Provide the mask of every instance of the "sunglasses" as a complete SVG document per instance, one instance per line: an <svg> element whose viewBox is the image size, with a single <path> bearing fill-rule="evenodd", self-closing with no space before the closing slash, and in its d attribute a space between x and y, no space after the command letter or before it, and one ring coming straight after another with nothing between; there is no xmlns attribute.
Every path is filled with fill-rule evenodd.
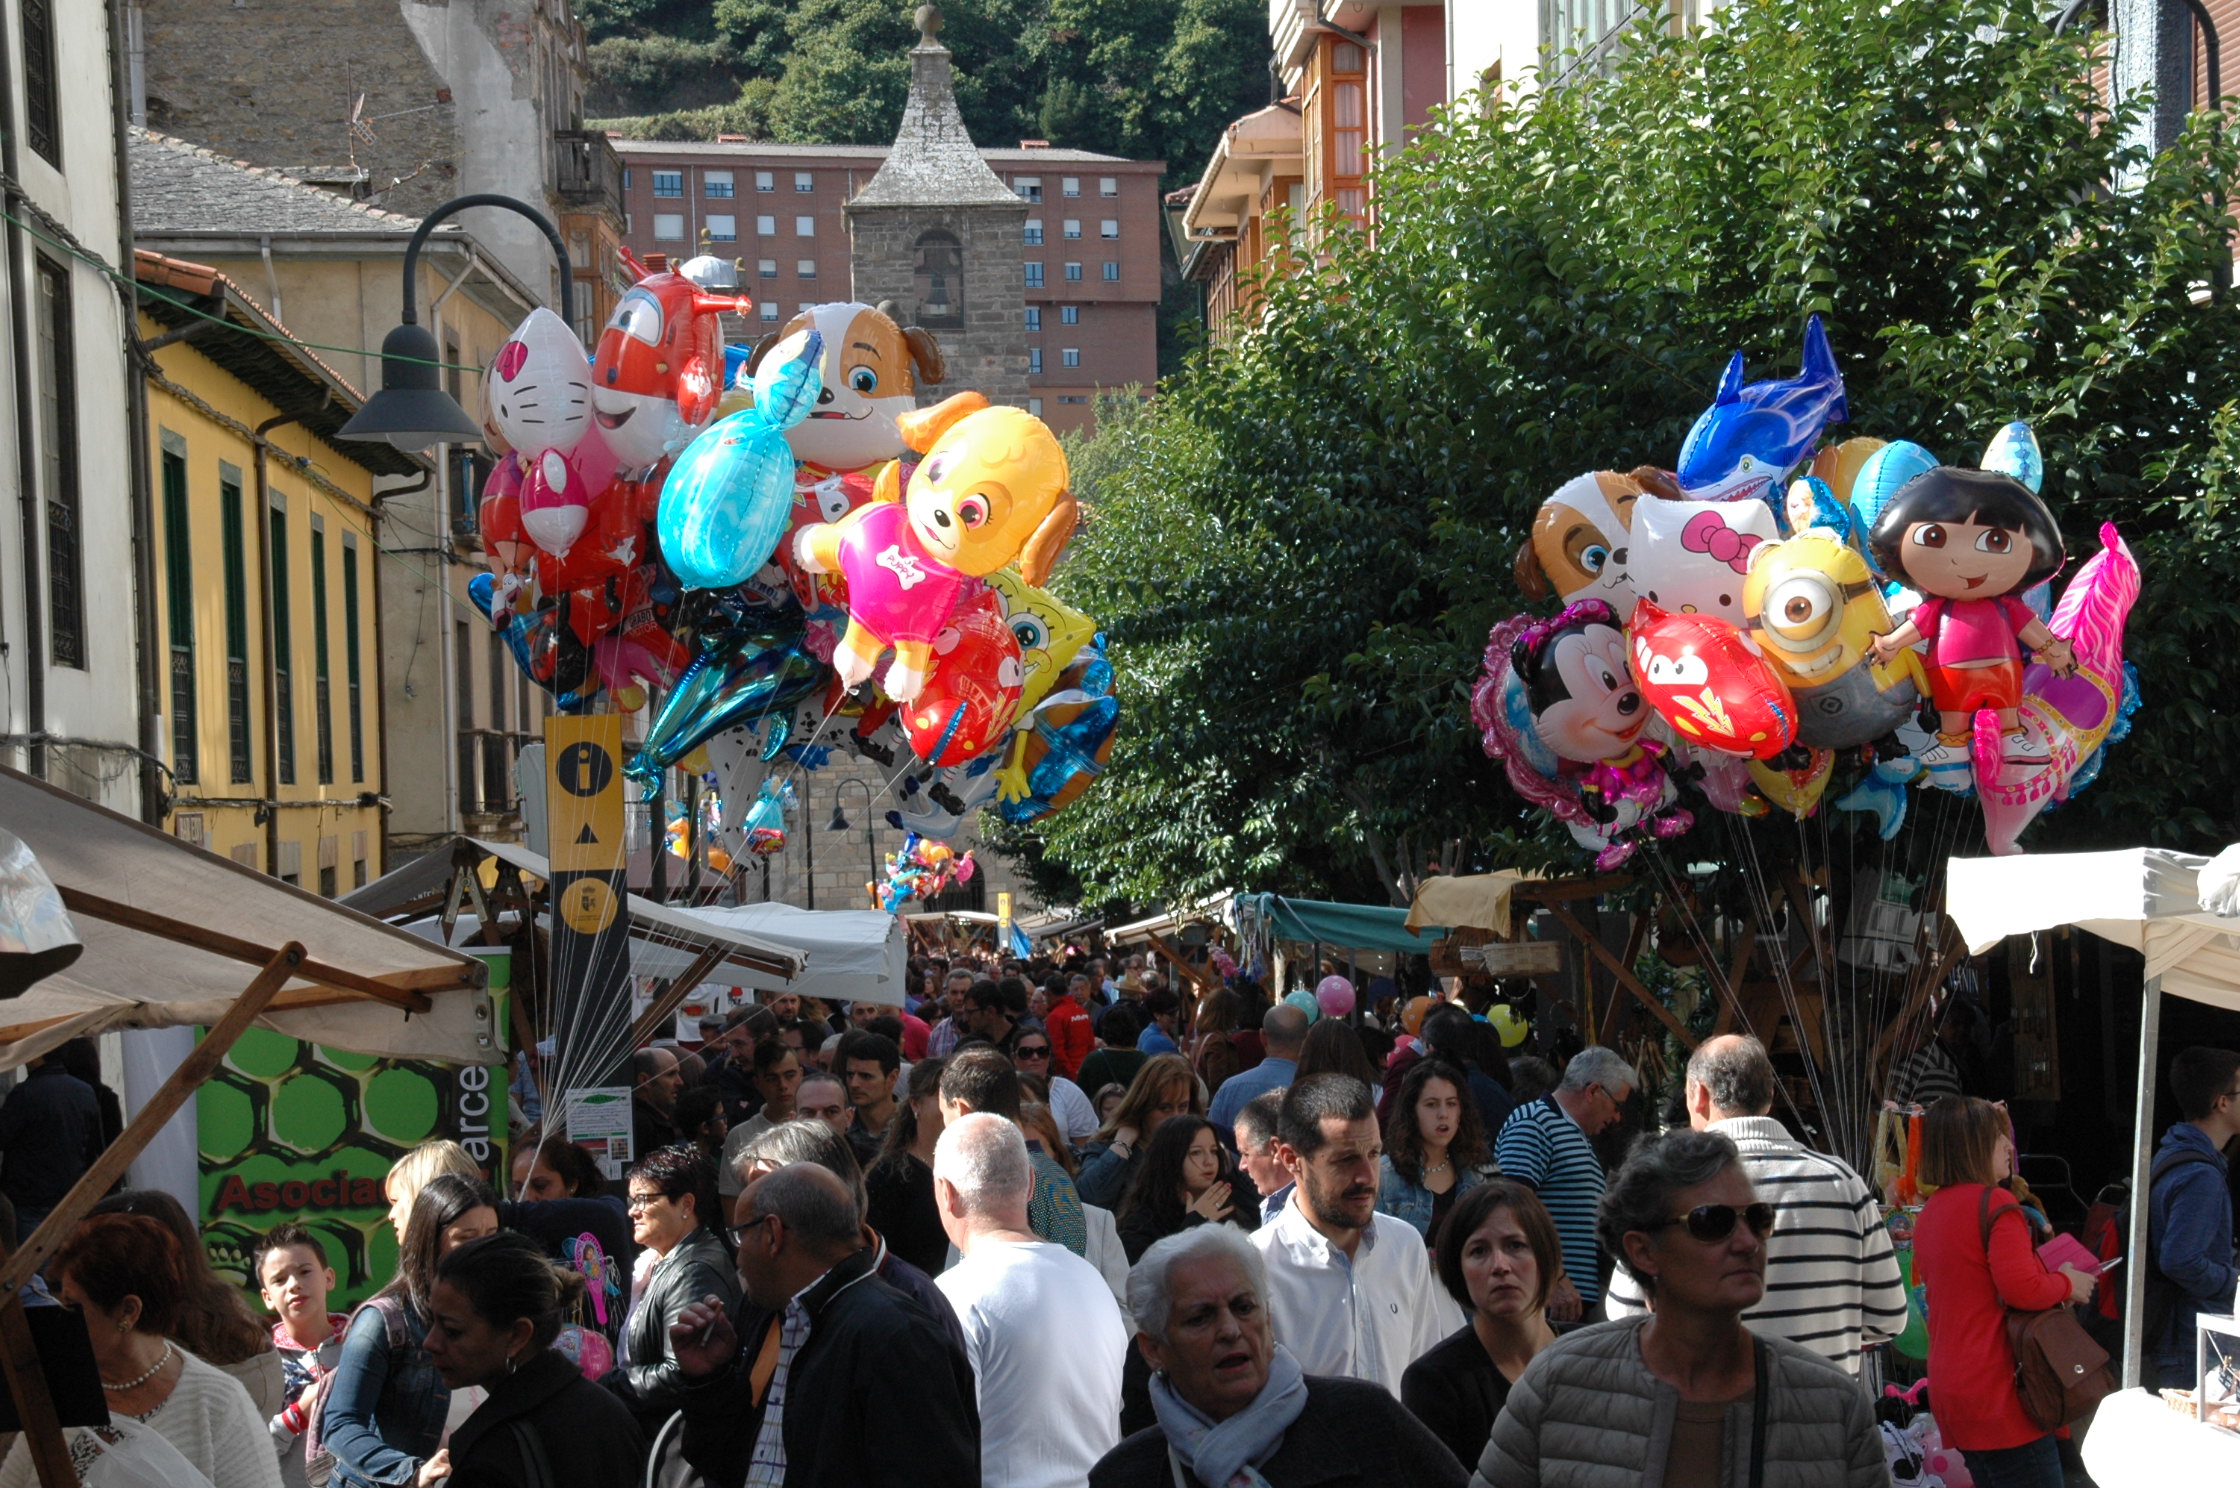
<svg viewBox="0 0 2240 1488"><path fill-rule="evenodd" d="M775 1215L765 1215L744 1224L727 1227L725 1232L733 1249L738 1249L743 1243L746 1237L776 1217Z"/></svg>
<svg viewBox="0 0 2240 1488"><path fill-rule="evenodd" d="M1710 1205L1698 1206L1684 1215L1667 1218L1650 1227L1652 1231L1683 1223L1693 1238L1704 1243L1714 1243L1726 1240L1733 1232L1738 1221L1746 1223L1761 1240L1775 1227L1776 1208L1769 1203L1761 1201L1746 1206Z"/></svg>
<svg viewBox="0 0 2240 1488"><path fill-rule="evenodd" d="M1051 1052L1049 1046L1028 1046L1022 1045L1016 1050L1016 1054L1019 1059L1040 1059L1049 1057Z"/></svg>

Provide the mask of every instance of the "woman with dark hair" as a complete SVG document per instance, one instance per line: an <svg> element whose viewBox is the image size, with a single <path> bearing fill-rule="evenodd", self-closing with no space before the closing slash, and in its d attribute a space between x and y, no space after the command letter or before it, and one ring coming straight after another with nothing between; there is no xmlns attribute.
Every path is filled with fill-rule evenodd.
<svg viewBox="0 0 2240 1488"><path fill-rule="evenodd" d="M441 1443L451 1396L423 1347L428 1324L429 1295L438 1263L447 1252L498 1231L498 1198L482 1180L444 1171L417 1185L405 1221L397 1276L353 1313L319 1418L306 1438L307 1458L329 1451L334 1459L333 1481L347 1488L379 1488L411 1481Z"/></svg>
<svg viewBox="0 0 2240 1488"><path fill-rule="evenodd" d="M1143 1160L1144 1148L1163 1121L1180 1114L1204 1115L1204 1096L1187 1062L1179 1055L1150 1055L1139 1069L1116 1110L1084 1148L1076 1185L1083 1203L1116 1209ZM1113 1009L1114 1014L1131 1005L1123 1003Z"/></svg>
<svg viewBox="0 0 2240 1488"><path fill-rule="evenodd" d="M932 1169L933 1150L943 1127L938 1086L947 1061L935 1057L912 1064L904 1096L884 1135L880 1152L862 1178L868 1195L867 1223L885 1239L894 1254L932 1276L944 1269L949 1244L935 1196Z"/></svg>
<svg viewBox="0 0 2240 1488"><path fill-rule="evenodd" d="M1208 1091L1217 1091L1224 1082L1243 1069L1243 1056L1233 1040L1242 1015L1240 999L1233 993L1221 987L1209 993L1198 1002L1193 1021L1194 1032L1189 1055L1193 1071Z"/></svg>
<svg viewBox="0 0 2240 1488"><path fill-rule="evenodd" d="M1381 1078L1354 1029L1341 1019L1321 1016L1311 1026L1304 1041L1293 1083L1316 1074L1334 1073L1352 1076L1374 1091Z"/></svg>
<svg viewBox="0 0 2240 1488"><path fill-rule="evenodd" d="M1156 1241L1196 1225L1231 1220L1233 1184L1225 1152L1211 1124L1203 1117L1185 1114L1168 1117L1151 1137L1117 1214L1118 1234L1131 1265Z"/></svg>
<svg viewBox="0 0 2240 1488"><path fill-rule="evenodd" d="M1522 1184L1496 1177L1477 1185L1458 1200L1438 1238L1435 1263L1443 1285L1469 1315L1469 1323L1409 1366L1402 1378L1401 1402L1462 1460L1475 1463L1517 1377L1556 1336L1545 1315L1549 1291L1562 1267L1561 1244L1549 1215L1537 1195Z"/></svg>
<svg viewBox="0 0 2240 1488"><path fill-rule="evenodd" d="M685 1381L670 1345L669 1327L686 1307L713 1294L728 1308L736 1305L740 1293L733 1256L714 1226L721 1223L713 1172L704 1154L693 1144L677 1144L650 1152L630 1169L626 1178L634 1241L654 1256L626 1320L618 1369L604 1380L631 1407L649 1437L678 1407Z"/></svg>
<svg viewBox="0 0 2240 1488"><path fill-rule="evenodd" d="M267 1421L286 1404L284 1370L268 1329L250 1311L240 1291L222 1280L211 1267L198 1230L176 1197L158 1190L124 1190L97 1203L92 1213L141 1215L162 1224L178 1243L186 1280L169 1336L200 1358L241 1382Z"/></svg>
<svg viewBox="0 0 2240 1488"><path fill-rule="evenodd" d="M469 1243L443 1257L430 1294L426 1352L452 1391L480 1387L488 1397L453 1433L449 1444L421 1466L412 1482L426 1488L446 1478L476 1488L602 1488L638 1482L644 1467L646 1444L627 1407L583 1378L574 1364L551 1346L566 1319L582 1298L582 1278L551 1265L532 1239L504 1233Z"/></svg>
<svg viewBox="0 0 2240 1488"><path fill-rule="evenodd" d="M518 1148L512 1164L516 1188L522 1200L543 1201L565 1198L589 1198L612 1199L606 1192L606 1181L590 1152L560 1135L547 1136L539 1143Z"/></svg>
<svg viewBox="0 0 2240 1488"><path fill-rule="evenodd" d="M1412 1066L1403 1080L1385 1129L1377 1210L1407 1221L1434 1246L1451 1205L1494 1172L1488 1142L1462 1071L1438 1059L1425 1059Z"/></svg>
<svg viewBox="0 0 2240 1488"><path fill-rule="evenodd" d="M674 1118L683 1141L699 1147L713 1168L720 1160L729 1128L720 1093L711 1084L688 1086L678 1095L674 1110Z"/></svg>
<svg viewBox="0 0 2240 1488"><path fill-rule="evenodd" d="M105 1457L172 1476L190 1470L219 1488L279 1488L283 1479L264 1421L241 1384L171 1340L181 1299L190 1289L183 1250L168 1228L148 1215L112 1214L89 1217L64 1242L48 1266L62 1304L82 1312L113 1425L69 1431L70 1453L81 1474L97 1474ZM19 1438L0 1468L0 1486L25 1488L40 1482L26 1442ZM201 1488L192 1477L168 1476L177 1488Z"/></svg>

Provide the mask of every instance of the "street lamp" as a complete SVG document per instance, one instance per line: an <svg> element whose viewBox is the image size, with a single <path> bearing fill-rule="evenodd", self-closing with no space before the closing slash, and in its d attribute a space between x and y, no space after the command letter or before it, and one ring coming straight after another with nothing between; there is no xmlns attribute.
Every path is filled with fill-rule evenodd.
<svg viewBox="0 0 2240 1488"><path fill-rule="evenodd" d="M514 197L480 192L448 201L425 216L407 244L403 267L402 321L382 342L382 386L337 434L337 438L387 443L413 454L434 444L480 438L480 425L441 387L439 348L431 332L418 324L415 287L418 258L427 236L443 220L466 207L485 206L505 208L526 217L543 232L556 254L560 269L559 292L561 318L573 328L572 264L558 229L541 213Z"/></svg>
<svg viewBox="0 0 2240 1488"><path fill-rule="evenodd" d="M869 882L875 884L878 879L878 861L875 843L875 818L871 812L876 801L866 781L852 777L841 780L836 787L834 811L826 830L834 832L844 832L850 829L850 824L844 814L842 803L846 786L856 785L865 792L866 836L869 867Z"/></svg>

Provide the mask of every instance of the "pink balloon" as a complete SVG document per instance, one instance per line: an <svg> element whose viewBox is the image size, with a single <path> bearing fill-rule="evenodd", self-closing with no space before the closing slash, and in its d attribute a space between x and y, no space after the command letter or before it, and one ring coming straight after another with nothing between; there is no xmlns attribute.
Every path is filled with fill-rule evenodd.
<svg viewBox="0 0 2240 1488"><path fill-rule="evenodd" d="M1344 976L1332 975L1323 979L1318 985L1315 995L1317 1005L1323 1016L1344 1017L1352 1012L1356 1003L1356 994L1353 986Z"/></svg>

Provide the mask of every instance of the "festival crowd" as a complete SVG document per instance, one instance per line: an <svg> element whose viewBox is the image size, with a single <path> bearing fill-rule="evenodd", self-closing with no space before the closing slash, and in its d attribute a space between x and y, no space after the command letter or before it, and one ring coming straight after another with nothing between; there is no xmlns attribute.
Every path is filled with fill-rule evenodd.
<svg viewBox="0 0 2240 1488"><path fill-rule="evenodd" d="M83 1312L112 1423L67 1434L80 1482L194 1488L636 1488L1075 1488L1292 1488L1296 1485L1880 1488L1891 1481L1870 1361L1908 1322L1906 1287L1876 1193L1850 1166L1801 1144L1775 1115L1776 1069L1756 1039L1722 1035L1696 1048L1663 1123L1640 1121L1640 1073L1609 1047L1514 1054L1481 1016L1440 1001L1408 1037L1272 999L1232 964L1180 994L1156 969L1077 957L1069 962L916 962L907 1004L830 1007L784 993L710 1022L700 1047L652 1046L633 1056L634 1157L619 1188L564 1133L525 1132L502 1194L457 1144L426 1143L386 1175L397 1274L354 1311L330 1310L338 1258L308 1228L280 1225L247 1258L265 1317L212 1269L193 1221L167 1194L123 1190L75 1228L26 1298ZM1939 1422L1982 1488L2060 1488L2061 1444L2018 1401L2005 1314L2091 1299L2091 1276L2043 1262L2002 1109L1954 1090L1927 1093L1912 1273L1930 1292L1928 1362ZM2182 1379L2194 1310L2229 1306L2236 1283L2224 1148L2240 1131L2240 1054L2192 1048L2169 1071L2184 1118L2164 1137L2151 1198L2163 1305L2148 1345ZM0 1188L18 1221L50 1209L101 1139L91 1091L50 1057L0 1105ZM22 1441L0 1462L0 1488L37 1481Z"/></svg>

